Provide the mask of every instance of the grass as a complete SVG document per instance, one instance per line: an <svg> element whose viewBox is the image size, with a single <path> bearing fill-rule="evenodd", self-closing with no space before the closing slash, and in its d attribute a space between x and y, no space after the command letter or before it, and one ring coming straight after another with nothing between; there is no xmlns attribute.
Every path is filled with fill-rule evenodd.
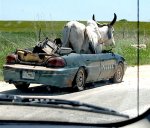
<svg viewBox="0 0 150 128"><path fill-rule="evenodd" d="M121 40L117 42L116 43L116 47L114 51L114 52L119 54L123 56L124 56L124 57L126 60L128 64L129 65L133 65L131 66L136 65L137 65L137 49L133 47L131 47L131 43L133 43L127 40ZM148 42L147 47L146 49L140 49L139 51L139 55L140 65L149 64L150 64L150 52L149 54L150 48L150 42L149 44Z"/></svg>
<svg viewBox="0 0 150 128"><path fill-rule="evenodd" d="M38 33L41 27L42 32L41 35L41 39L43 39L47 36L50 38L54 39L58 37L62 38L62 31L63 27L67 21L16 21L0 21L0 41L1 45L0 50L0 70L5 62L5 59L6 55L14 51L18 48L24 49L25 48L32 47L37 43L38 39ZM116 42L116 47L113 52L120 54L125 57L126 61L127 61L128 65L136 65L137 63L137 49L132 47L131 48L131 44L136 44L137 42L137 33L136 35L137 30L137 26L136 22L134 22L120 21L116 23L114 27L115 29L114 37ZM143 43L147 45L147 49L140 49L140 64L150 64L150 23L148 22L140 22L140 43ZM83 23L85 23L84 20Z"/></svg>
<svg viewBox="0 0 150 128"><path fill-rule="evenodd" d="M0 71L0 81L4 80L3 79L3 73L1 69Z"/></svg>
<svg viewBox="0 0 150 128"><path fill-rule="evenodd" d="M37 32L40 28L44 31L58 31L62 30L62 29L64 25L67 21L0 21L0 25L1 31L6 32Z"/></svg>

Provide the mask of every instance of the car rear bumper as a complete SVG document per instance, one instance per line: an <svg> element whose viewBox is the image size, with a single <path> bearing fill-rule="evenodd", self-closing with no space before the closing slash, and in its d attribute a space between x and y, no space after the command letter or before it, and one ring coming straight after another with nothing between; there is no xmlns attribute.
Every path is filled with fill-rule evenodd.
<svg viewBox="0 0 150 128"><path fill-rule="evenodd" d="M28 65L14 64L12 65L4 65L3 67L4 81L11 83L21 82L25 82L30 84L33 83L48 85L60 87L70 87L72 86L72 82L76 73L78 69L76 68L49 68L42 66L34 66Z"/></svg>

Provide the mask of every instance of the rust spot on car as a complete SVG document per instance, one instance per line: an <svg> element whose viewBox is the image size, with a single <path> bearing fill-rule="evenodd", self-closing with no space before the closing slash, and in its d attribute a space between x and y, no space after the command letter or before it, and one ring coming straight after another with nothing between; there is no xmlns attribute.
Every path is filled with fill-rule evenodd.
<svg viewBox="0 0 150 128"><path fill-rule="evenodd" d="M72 87L72 80L70 79L66 81L68 87Z"/></svg>

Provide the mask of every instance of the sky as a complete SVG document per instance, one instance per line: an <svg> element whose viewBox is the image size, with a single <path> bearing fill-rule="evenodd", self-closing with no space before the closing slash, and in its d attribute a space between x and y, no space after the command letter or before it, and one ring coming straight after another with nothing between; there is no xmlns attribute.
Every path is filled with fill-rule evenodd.
<svg viewBox="0 0 150 128"><path fill-rule="evenodd" d="M115 12L117 15L117 20L125 19L129 21L137 21L137 0L0 0L0 20L29 20L36 21L41 20L54 21L58 21L83 20L87 20L91 19L92 15L95 14L96 20L99 21L109 21L113 19L113 16ZM139 9L140 11L139 16L140 14L140 21L150 21L150 13L149 15L150 9L150 4L149 0L139 0L140 5Z"/></svg>

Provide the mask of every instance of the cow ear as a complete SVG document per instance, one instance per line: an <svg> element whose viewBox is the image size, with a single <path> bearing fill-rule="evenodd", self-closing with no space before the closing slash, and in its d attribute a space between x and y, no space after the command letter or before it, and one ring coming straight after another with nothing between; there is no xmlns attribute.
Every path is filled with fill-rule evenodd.
<svg viewBox="0 0 150 128"><path fill-rule="evenodd" d="M95 22L96 20L95 19L95 15L93 14L92 18Z"/></svg>
<svg viewBox="0 0 150 128"><path fill-rule="evenodd" d="M102 27L102 25L101 24L97 22L98 27Z"/></svg>
<svg viewBox="0 0 150 128"><path fill-rule="evenodd" d="M106 24L101 24L97 22L98 27L103 27L108 25Z"/></svg>

